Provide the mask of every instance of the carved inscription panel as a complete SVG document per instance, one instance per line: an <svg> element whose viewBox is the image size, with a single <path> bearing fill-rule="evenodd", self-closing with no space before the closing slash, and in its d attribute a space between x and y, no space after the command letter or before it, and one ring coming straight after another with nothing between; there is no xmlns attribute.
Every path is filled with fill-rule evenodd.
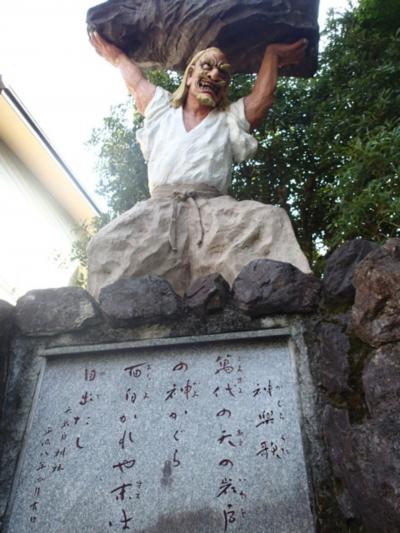
<svg viewBox="0 0 400 533"><path fill-rule="evenodd" d="M123 353L48 359L24 454L8 531L12 533L34 532L59 533L101 533L122 531L175 533L184 532L218 533L233 532L309 532L314 530L310 507L300 428L295 373L287 343L278 341L238 341L135 350Z"/></svg>

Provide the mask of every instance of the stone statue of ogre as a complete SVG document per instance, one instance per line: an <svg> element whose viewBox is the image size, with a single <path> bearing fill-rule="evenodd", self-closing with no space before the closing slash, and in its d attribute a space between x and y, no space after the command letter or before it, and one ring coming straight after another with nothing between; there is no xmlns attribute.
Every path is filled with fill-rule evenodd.
<svg viewBox="0 0 400 533"><path fill-rule="evenodd" d="M141 202L100 230L91 241L88 248L90 292L97 297L102 287L121 278L151 274L165 277L179 294L183 294L195 279L212 272L219 272L231 284L241 269L253 259L267 258L291 263L304 272L310 272L309 264L297 242L288 216L282 208L253 201L236 201L227 194L230 181L232 164L240 162L254 154L258 144L249 131L262 121L273 102L279 68L299 63L304 56L308 41L301 39L292 44L272 44L267 47L251 95L229 104L227 93L230 77L230 66L223 52L217 48L208 48L197 53L187 66L180 86L173 95L149 82L137 64L116 46L106 41L97 32L91 32L90 41L98 53L120 70L139 112L144 115L144 127L136 134L148 165L150 199Z"/></svg>

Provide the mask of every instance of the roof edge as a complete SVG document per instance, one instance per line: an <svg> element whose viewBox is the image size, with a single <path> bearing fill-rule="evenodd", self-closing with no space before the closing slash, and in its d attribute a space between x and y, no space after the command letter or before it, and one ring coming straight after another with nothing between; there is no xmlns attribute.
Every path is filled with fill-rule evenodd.
<svg viewBox="0 0 400 533"><path fill-rule="evenodd" d="M52 145L39 126L27 110L12 88L7 86L2 75L0 73L0 94L5 94L27 123L64 171L72 182L89 203L98 215L100 215L101 211L93 200L72 172Z"/></svg>

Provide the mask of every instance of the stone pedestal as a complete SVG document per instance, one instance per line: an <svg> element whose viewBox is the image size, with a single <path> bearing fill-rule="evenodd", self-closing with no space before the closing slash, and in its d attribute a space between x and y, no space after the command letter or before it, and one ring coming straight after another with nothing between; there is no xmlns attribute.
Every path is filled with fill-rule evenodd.
<svg viewBox="0 0 400 533"><path fill-rule="evenodd" d="M397 489L400 467L398 448L400 367L399 302L400 240L392 239L380 248L359 240L342 246L329 258L322 285L310 275L301 279L282 268L265 261L254 269L245 267L230 292L219 276L213 275L197 282L184 297L165 298L164 283L147 278L137 281L121 299L122 286L109 288L99 304L81 289L70 288L33 291L19 300L15 309L0 302L0 398L4 398L0 422L0 526L4 532L102 532L128 529L139 532L274 531L399 531L400 515Z"/></svg>

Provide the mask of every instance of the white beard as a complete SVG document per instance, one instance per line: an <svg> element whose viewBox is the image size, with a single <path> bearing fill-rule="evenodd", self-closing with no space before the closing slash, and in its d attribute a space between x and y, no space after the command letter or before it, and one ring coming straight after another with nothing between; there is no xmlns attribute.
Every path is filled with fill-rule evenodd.
<svg viewBox="0 0 400 533"><path fill-rule="evenodd" d="M205 93L198 93L197 92L196 97L200 104L201 104L207 107L214 108L215 108L217 104L211 96Z"/></svg>

